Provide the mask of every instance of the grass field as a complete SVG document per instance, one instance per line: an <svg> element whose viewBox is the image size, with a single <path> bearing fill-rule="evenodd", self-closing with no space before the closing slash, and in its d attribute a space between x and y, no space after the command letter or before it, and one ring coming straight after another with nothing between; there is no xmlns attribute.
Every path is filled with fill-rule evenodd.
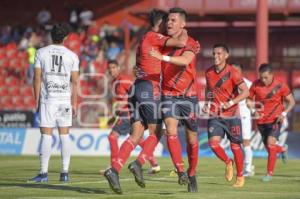
<svg viewBox="0 0 300 199"><path fill-rule="evenodd" d="M109 160L107 157L72 157L70 174L71 182L64 185L58 181L60 165L60 157L52 157L50 161L49 176L49 183L41 184L26 183L26 179L37 174L39 162L37 157L27 156L23 157L5 156L0 156L0 199L21 198L36 199L40 198L49 199L93 198L116 198L145 199L176 198L187 199L191 198L216 199L251 199L255 198L264 199L293 199L300 198L300 160L290 160L286 166L279 159L274 177L272 182L264 183L260 181L261 177L264 173L265 169L266 160L262 159L255 159L256 173L254 177L247 179L245 187L238 189L231 187L231 183L227 183L223 176L224 166L220 161L215 158L200 158L197 172L199 193L194 194L188 193L186 186L181 186L177 184L177 177L170 177L169 173L172 168L171 162L169 158L159 158L159 162L161 166L162 170L159 174L149 176L145 172L146 184L146 188L143 189L137 186L132 176L125 166L121 174L121 184L123 191L123 195L116 195L110 189L104 177L98 174L98 170L107 167Z"/></svg>

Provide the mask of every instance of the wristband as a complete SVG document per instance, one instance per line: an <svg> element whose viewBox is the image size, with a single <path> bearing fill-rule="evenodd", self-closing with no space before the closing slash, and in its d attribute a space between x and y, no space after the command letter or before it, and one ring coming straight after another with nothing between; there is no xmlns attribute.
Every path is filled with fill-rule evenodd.
<svg viewBox="0 0 300 199"><path fill-rule="evenodd" d="M231 99L229 102L230 107L231 106L235 105L234 104L234 103Z"/></svg>
<svg viewBox="0 0 300 199"><path fill-rule="evenodd" d="M287 112L284 111L280 114L284 117L288 116L287 115Z"/></svg>
<svg viewBox="0 0 300 199"><path fill-rule="evenodd" d="M168 62L172 59L171 58L170 56L163 55L162 58L163 61Z"/></svg>

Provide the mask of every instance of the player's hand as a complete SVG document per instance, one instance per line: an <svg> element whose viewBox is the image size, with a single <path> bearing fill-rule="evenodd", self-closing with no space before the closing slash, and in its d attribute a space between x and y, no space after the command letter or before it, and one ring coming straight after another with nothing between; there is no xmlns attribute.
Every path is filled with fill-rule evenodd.
<svg viewBox="0 0 300 199"><path fill-rule="evenodd" d="M202 111L204 114L208 114L209 112L209 108L208 104L205 104L202 109Z"/></svg>
<svg viewBox="0 0 300 199"><path fill-rule="evenodd" d="M72 116L75 117L77 116L77 106L76 105L72 105Z"/></svg>
<svg viewBox="0 0 300 199"><path fill-rule="evenodd" d="M225 110L231 107L232 105L228 102L223 103L225 104L221 104L221 108Z"/></svg>
<svg viewBox="0 0 300 199"><path fill-rule="evenodd" d="M281 115L277 118L276 123L283 123L284 122L285 116Z"/></svg>
<svg viewBox="0 0 300 199"><path fill-rule="evenodd" d="M153 48L152 48L149 53L149 55L157 59L162 60L162 54Z"/></svg>
<svg viewBox="0 0 300 199"><path fill-rule="evenodd" d="M107 122L108 127L109 126L112 126L116 120L116 117L111 117Z"/></svg>
<svg viewBox="0 0 300 199"><path fill-rule="evenodd" d="M138 70L136 65L134 66L132 71L134 76L137 77L138 75Z"/></svg>

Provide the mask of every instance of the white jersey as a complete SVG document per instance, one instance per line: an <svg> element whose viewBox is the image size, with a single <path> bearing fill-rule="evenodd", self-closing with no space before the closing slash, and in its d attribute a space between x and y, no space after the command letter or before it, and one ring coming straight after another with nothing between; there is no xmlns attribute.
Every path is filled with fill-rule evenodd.
<svg viewBox="0 0 300 199"><path fill-rule="evenodd" d="M250 118L251 117L251 113L248 107L247 108L246 99L245 99L239 102L240 117L241 115L241 117L245 117ZM252 84L253 83L249 80L245 78L243 78L244 82L245 82L247 87L248 87L249 90L250 88Z"/></svg>
<svg viewBox="0 0 300 199"><path fill-rule="evenodd" d="M67 48L61 45L49 45L40 49L36 52L34 68L41 68L42 72L42 77L40 99L40 103L47 103L49 102L54 103L69 102L70 104L71 98L71 84L70 80L72 71L79 71L79 60L77 55Z"/></svg>

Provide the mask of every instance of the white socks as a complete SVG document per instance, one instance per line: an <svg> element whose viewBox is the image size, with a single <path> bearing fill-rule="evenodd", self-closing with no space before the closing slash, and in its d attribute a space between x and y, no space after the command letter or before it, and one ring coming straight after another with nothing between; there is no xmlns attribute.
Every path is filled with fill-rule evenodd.
<svg viewBox="0 0 300 199"><path fill-rule="evenodd" d="M62 166L62 171L60 172L64 173L68 173L70 161L70 155L71 157L70 148L70 139L69 134L63 134L65 135L60 135L61 147Z"/></svg>
<svg viewBox="0 0 300 199"><path fill-rule="evenodd" d="M245 171L250 172L252 171L251 166L252 168L252 161L253 155L252 151L251 146L246 146L245 148L244 146L244 151L245 157L244 161L245 165Z"/></svg>
<svg viewBox="0 0 300 199"><path fill-rule="evenodd" d="M48 167L49 161L51 154L52 136L53 135L42 134L41 138L40 147L40 173L48 173Z"/></svg>

